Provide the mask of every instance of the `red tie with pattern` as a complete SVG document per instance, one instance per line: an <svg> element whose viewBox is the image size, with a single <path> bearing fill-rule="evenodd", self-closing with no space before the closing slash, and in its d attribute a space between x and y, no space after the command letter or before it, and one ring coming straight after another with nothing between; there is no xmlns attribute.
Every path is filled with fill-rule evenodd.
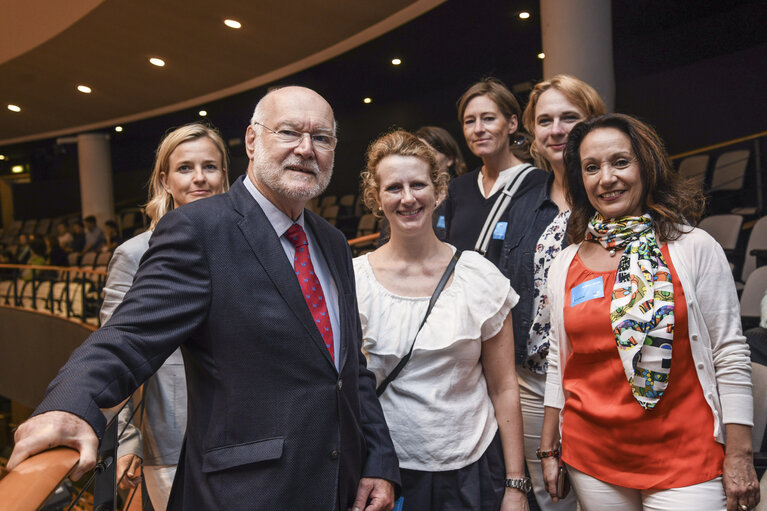
<svg viewBox="0 0 767 511"><path fill-rule="evenodd" d="M320 283L314 271L313 265L310 257L308 244L305 232L299 224L293 224L286 232L287 237L295 247L294 266L301 290L319 331L332 358L334 359L334 350L332 329L323 291Z"/></svg>

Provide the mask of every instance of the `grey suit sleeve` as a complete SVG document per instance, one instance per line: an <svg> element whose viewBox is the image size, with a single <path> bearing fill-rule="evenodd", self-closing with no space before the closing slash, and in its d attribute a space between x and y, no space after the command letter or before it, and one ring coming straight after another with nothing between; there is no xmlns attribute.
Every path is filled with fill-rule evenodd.
<svg viewBox="0 0 767 511"><path fill-rule="evenodd" d="M43 401L34 414L55 410L64 410L79 416L89 423L100 438L103 434L106 420L99 409L115 406L131 394L162 365L164 361L206 321L210 303L210 277L208 263L203 249L204 237L198 234L195 225L179 210L174 210L166 215L159 223L131 288L125 295L123 302L104 326L89 337L73 354L50 385Z"/></svg>
<svg viewBox="0 0 767 511"><path fill-rule="evenodd" d="M109 263L107 279L104 290L104 299L100 312L100 318L102 325L107 323L131 286L141 258L145 250L144 244L133 241L122 244L115 251ZM120 436L117 452L117 458L130 454L143 458L141 439L140 431L135 426L130 419L133 412L133 401L132 398L118 415L118 432L123 432ZM132 250L135 245L137 249Z"/></svg>

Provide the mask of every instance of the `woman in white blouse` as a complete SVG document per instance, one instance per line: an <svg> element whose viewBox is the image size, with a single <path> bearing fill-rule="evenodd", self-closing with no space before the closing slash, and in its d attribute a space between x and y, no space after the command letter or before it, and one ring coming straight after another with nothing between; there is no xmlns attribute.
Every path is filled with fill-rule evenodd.
<svg viewBox="0 0 767 511"><path fill-rule="evenodd" d="M417 333L411 358L380 398L400 463L404 509L526 510L529 481L524 475L522 424L514 360L514 347L510 311L519 297L494 265L475 252L463 252L452 276L420 331L429 299L456 249L438 240L431 226L432 213L445 195L448 175L439 171L434 153L414 135L400 130L382 136L369 147L367 169L362 175L365 204L378 215L383 214L391 226L391 241L375 251L355 259L354 264L363 334L363 347L369 359L369 367L380 384L408 352Z"/></svg>

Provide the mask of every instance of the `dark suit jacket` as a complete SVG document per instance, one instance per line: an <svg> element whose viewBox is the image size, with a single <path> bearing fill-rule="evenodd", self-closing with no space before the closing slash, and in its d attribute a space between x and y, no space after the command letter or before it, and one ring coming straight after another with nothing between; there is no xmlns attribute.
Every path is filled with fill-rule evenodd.
<svg viewBox="0 0 767 511"><path fill-rule="evenodd" d="M374 388L375 382L360 351L361 333L350 252L343 235L318 216L305 211L306 222L313 231L338 288L340 328L340 371L336 370L304 300L292 268L270 223L240 178L228 193L192 203L167 214L158 224L133 285L109 322L77 349L52 383L36 414L50 410L66 410L85 418L101 437L105 424L99 408L115 406L149 377L178 346L182 345L188 381L189 405L187 434L171 496L170 509L252 510L307 509L332 510L338 502L342 511L352 504L360 476L379 477L399 483L398 462Z"/></svg>

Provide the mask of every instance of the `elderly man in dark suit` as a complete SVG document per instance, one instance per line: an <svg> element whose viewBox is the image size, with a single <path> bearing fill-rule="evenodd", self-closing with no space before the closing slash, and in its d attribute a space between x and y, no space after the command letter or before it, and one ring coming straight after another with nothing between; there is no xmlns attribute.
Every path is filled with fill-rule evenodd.
<svg viewBox="0 0 767 511"><path fill-rule="evenodd" d="M393 506L394 485L399 484L397 460L375 391L373 378L360 351L361 334L350 253L342 234L303 206L325 189L331 176L336 142L334 117L330 105L312 89L287 86L269 93L258 103L245 136L250 168L227 193L195 202L168 213L158 224L132 287L108 324L79 347L51 384L35 415L19 427L9 467L14 467L27 456L57 444L78 448L82 457L73 477L78 477L94 465L98 440L106 424L100 409L117 405L149 377L176 348L181 345L187 371L189 406L187 433L168 509L253 509L388 510Z"/></svg>

